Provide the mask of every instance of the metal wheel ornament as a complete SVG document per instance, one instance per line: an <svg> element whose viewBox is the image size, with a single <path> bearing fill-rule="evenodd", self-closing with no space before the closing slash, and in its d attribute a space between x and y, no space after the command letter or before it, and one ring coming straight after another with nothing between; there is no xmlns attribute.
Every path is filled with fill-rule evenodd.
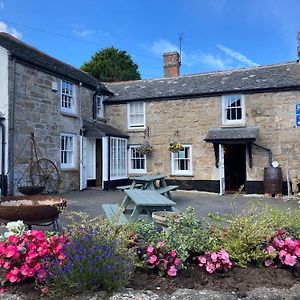
<svg viewBox="0 0 300 300"><path fill-rule="evenodd" d="M30 174L33 185L44 185L45 187L43 194L53 194L58 192L60 178L58 169L54 162L50 160L45 158L41 158L34 162L33 163L31 167Z"/></svg>

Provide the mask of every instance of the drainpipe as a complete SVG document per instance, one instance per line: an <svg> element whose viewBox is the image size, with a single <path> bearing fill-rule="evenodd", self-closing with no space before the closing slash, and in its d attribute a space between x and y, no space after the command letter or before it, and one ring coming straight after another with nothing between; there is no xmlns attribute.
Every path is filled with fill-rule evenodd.
<svg viewBox="0 0 300 300"><path fill-rule="evenodd" d="M9 143L10 155L10 159L11 165L14 161L14 152L15 136L14 138L15 132L15 110L16 90L16 60L17 59L13 58L13 86L12 101L10 114L9 121ZM13 196L14 192L14 167L12 167L11 170L9 177L9 195Z"/></svg>
<svg viewBox="0 0 300 300"><path fill-rule="evenodd" d="M252 145L264 150L268 152L269 154L269 163L271 166L272 162L272 153L271 149L265 147L257 144L256 143L252 143Z"/></svg>
<svg viewBox="0 0 300 300"><path fill-rule="evenodd" d="M7 196L7 184L5 172L5 124L3 123L5 119L5 117L0 117L1 134L2 138L1 145L1 195L3 196Z"/></svg>

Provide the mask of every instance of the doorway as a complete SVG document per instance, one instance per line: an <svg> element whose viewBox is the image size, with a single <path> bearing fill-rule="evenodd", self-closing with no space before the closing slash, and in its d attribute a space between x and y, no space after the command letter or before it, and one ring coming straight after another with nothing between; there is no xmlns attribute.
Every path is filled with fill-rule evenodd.
<svg viewBox="0 0 300 300"><path fill-rule="evenodd" d="M246 148L245 144L231 144L227 145L224 145L224 154L225 188L225 192L236 192L243 186L243 190L245 189L246 175Z"/></svg>
<svg viewBox="0 0 300 300"><path fill-rule="evenodd" d="M102 188L103 175L102 172L102 139L97 139L96 142L96 186Z"/></svg>

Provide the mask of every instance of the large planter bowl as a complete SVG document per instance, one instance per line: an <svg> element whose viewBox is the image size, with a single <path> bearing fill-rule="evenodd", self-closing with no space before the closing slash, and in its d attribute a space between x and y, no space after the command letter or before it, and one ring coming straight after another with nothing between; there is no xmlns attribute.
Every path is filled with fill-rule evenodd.
<svg viewBox="0 0 300 300"><path fill-rule="evenodd" d="M39 221L39 222L52 220L56 219L61 212L66 208L66 200L56 195L36 195L34 196L20 196L2 197L0 204L0 219L6 221L13 221L22 220L25 222Z"/></svg>
<svg viewBox="0 0 300 300"><path fill-rule="evenodd" d="M44 191L45 187L46 186L39 185L41 186L35 186L31 185L33 186L22 186L18 187L18 191L24 195L36 195L40 194Z"/></svg>

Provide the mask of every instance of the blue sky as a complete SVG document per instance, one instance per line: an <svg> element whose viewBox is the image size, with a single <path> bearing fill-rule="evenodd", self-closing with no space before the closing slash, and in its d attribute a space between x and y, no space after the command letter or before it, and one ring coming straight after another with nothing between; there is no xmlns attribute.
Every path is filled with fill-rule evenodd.
<svg viewBox="0 0 300 300"><path fill-rule="evenodd" d="M162 58L163 52L179 49L179 36L183 33L181 75L210 71L278 63L288 61L296 60L297 48L296 34L300 27L300 0L164 0L113 0L107 1L87 0L83 1L73 0L54 0L48 1L26 0L0 0L0 31L6 31L37 48L61 60L77 67L90 58L96 51L109 46L114 46L129 53L138 65L142 78L163 77Z"/></svg>

